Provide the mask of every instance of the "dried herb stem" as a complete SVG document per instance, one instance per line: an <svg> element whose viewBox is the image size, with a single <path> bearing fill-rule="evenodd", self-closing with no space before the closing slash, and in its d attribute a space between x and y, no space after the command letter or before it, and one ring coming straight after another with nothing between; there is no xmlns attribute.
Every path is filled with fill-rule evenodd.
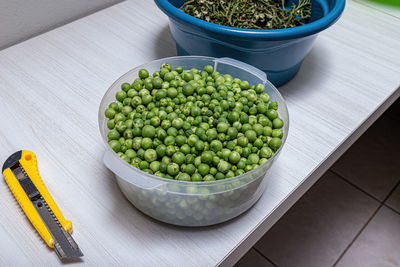
<svg viewBox="0 0 400 267"><path fill-rule="evenodd" d="M200 19L222 25L240 28L255 29L277 29L294 27L304 25L310 17L311 13L311 5L310 0L298 0L297 6L293 1L289 8L285 5L288 2L284 0L187 0L181 8L186 13Z"/></svg>

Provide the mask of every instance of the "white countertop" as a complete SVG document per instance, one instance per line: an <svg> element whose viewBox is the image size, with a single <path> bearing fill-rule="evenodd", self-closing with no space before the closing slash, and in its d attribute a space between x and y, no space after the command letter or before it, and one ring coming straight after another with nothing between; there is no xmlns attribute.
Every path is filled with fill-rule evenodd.
<svg viewBox="0 0 400 267"><path fill-rule="evenodd" d="M85 255L78 264L102 266L120 265L151 266L195 266L232 265L277 221L320 176L400 94L400 19L360 3L348 1L344 14L337 24L320 34L313 49L306 59L298 75L291 82L280 88L287 102L291 119L290 132L284 150L268 175L271 180L268 188L257 204L242 216L221 225L202 228L181 228L160 223L142 214L122 196L112 174L101 162L104 149L97 123L98 106L103 95L112 82L131 68L154 59L175 55L175 46L169 32L167 17L157 9L153 1L131 0L114 6L7 49L0 52L0 165L12 153L21 149L31 150L37 155L40 173L50 192L66 218L72 220L74 229L73 237ZM2 178L0 185L0 266L20 266L28 264L39 266L53 266L60 262L55 253L46 247L27 219Z"/></svg>
<svg viewBox="0 0 400 267"><path fill-rule="evenodd" d="M383 3L386 1L388 2L391 0L353 0L356 1L358 3L369 7L394 17L400 19L400 4L396 4L398 5L396 6L392 4L387 4ZM393 0L395 1L397 0Z"/></svg>

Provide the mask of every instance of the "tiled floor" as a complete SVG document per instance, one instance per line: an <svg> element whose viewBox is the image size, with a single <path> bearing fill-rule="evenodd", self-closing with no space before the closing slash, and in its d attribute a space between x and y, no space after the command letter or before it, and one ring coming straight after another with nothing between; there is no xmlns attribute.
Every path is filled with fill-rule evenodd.
<svg viewBox="0 0 400 267"><path fill-rule="evenodd" d="M237 264L237 267L256 266L266 267L275 266L289 267L294 266L318 267L331 266L351 267L400 266L400 98L367 131L323 176L258 242Z"/></svg>

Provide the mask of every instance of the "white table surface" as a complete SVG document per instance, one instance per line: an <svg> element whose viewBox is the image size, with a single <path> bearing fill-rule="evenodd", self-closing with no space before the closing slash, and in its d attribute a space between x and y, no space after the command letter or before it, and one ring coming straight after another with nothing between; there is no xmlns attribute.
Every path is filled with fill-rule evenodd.
<svg viewBox="0 0 400 267"><path fill-rule="evenodd" d="M72 220L74 228L73 236L85 255L76 265L110 266L115 265L146 266L195 266L232 265L277 221L320 176L400 94L400 19L353 1L348 2L344 14L337 24L320 34L313 49L306 59L298 75L291 82L280 88L287 102L291 118L290 132L284 150L269 174L270 184L263 196L253 208L238 218L220 225L203 228L181 228L160 223L142 214L122 196L111 172L101 163L104 149L98 128L97 117L98 107L102 96L112 82L131 68L154 59L175 55L175 47L169 32L167 17L160 12L152 1L135 1L131 0L117 5L7 49L0 52L0 163L16 150L29 149L37 154L41 176L66 218ZM55 253L46 247L27 219L2 178L0 186L0 266L21 266L29 264L37 266L51 266L61 263Z"/></svg>
<svg viewBox="0 0 400 267"><path fill-rule="evenodd" d="M354 0L361 4L377 10L386 14L394 17L400 19L400 5L399 3L397 6L391 4L387 4L383 3L387 0ZM399 1L400 2L399 0L396 1Z"/></svg>

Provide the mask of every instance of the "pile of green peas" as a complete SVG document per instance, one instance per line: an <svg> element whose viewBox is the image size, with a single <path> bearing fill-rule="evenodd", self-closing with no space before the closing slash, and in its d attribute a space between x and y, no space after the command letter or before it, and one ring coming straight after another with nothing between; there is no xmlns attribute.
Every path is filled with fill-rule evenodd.
<svg viewBox="0 0 400 267"><path fill-rule="evenodd" d="M105 111L105 115L108 119L108 142L111 148L124 160L133 166L146 172L160 177L185 181L213 181L238 176L258 167L272 157L282 144L283 130L283 120L279 118L277 102L271 102L263 84L250 85L248 81L243 81L228 74L222 75L214 70L212 65L206 65L202 71L195 68L184 70L180 65L173 69L169 63L163 63L159 70L150 75L146 69L139 69L138 78L131 83L122 83L120 91L116 92L116 102L111 103Z"/></svg>

